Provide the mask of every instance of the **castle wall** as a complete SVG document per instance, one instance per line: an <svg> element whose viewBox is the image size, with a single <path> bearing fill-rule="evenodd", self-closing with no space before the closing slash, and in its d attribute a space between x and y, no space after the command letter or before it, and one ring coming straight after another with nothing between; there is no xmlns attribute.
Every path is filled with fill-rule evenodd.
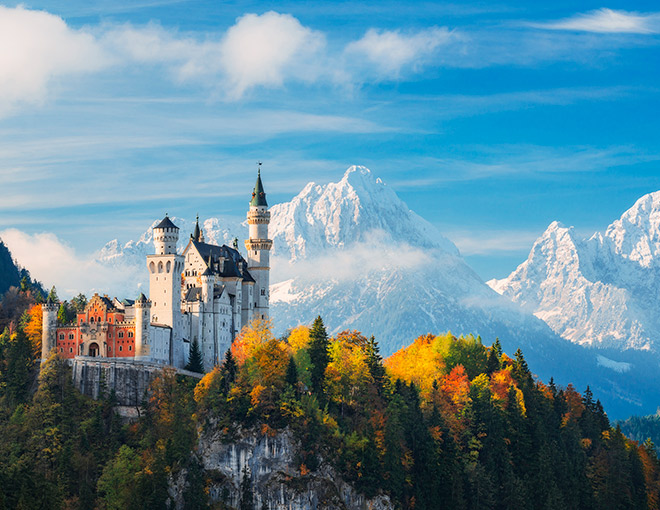
<svg viewBox="0 0 660 510"><path fill-rule="evenodd" d="M84 394L96 399L103 395L109 395L114 389L117 404L121 406L140 406L146 395L150 384L162 371L165 365L156 363L127 360L97 358L78 356L72 360L73 381L76 388ZM190 376L199 379L203 375L178 369L177 373Z"/></svg>

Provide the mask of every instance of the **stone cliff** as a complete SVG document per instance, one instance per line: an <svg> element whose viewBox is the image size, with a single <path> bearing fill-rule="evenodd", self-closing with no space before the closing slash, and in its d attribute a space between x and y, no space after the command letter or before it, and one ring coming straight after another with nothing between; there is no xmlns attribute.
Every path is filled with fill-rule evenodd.
<svg viewBox="0 0 660 510"><path fill-rule="evenodd" d="M210 497L213 503L221 503L239 509L242 495L247 487L251 491L254 509L283 510L392 510L393 506L388 497L380 495L370 499L360 494L350 485L343 480L331 466L321 460L319 470L301 474L300 467L295 461L297 443L289 429L269 434L264 434L256 430L241 431L229 442L226 434L216 427L208 426L200 434L197 453L206 475L210 480ZM170 482L170 496L174 508L183 509L182 496L186 481L184 472Z"/></svg>

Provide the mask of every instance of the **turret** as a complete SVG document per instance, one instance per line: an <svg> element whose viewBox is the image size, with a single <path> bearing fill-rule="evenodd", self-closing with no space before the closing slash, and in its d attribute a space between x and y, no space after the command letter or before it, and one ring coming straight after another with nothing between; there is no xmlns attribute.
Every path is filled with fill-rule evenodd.
<svg viewBox="0 0 660 510"><path fill-rule="evenodd" d="M49 298L42 306L42 317L43 321L42 326L42 351L41 356L42 360L47 359L51 350L56 347L57 314L59 309L59 304L55 303Z"/></svg>
<svg viewBox="0 0 660 510"><path fill-rule="evenodd" d="M179 228L174 225L166 213L165 218L156 226L153 229L153 239L155 247L155 255L172 254L176 254L176 246L179 235Z"/></svg>
<svg viewBox="0 0 660 510"><path fill-rule="evenodd" d="M267 318L269 306L269 253L272 247L272 241L268 237L268 226L270 222L270 214L259 170L256 183L253 191L247 218L249 226L249 239L245 241L247 252L248 270L255 280L254 307L254 318Z"/></svg>
<svg viewBox="0 0 660 510"><path fill-rule="evenodd" d="M178 367L183 365L183 354L179 345L182 325L181 312L181 276L184 264L183 257L176 252L176 245L178 238L179 230L167 216L153 229L154 237L155 254L146 256L150 277L150 284L149 299L151 303L151 322L172 328L171 341L173 345L171 363Z"/></svg>
<svg viewBox="0 0 660 510"><path fill-rule="evenodd" d="M196 225L193 234L191 234L191 238L193 241L200 242L205 242L202 229L200 228L199 221L199 215L197 215L196 220Z"/></svg>
<svg viewBox="0 0 660 510"><path fill-rule="evenodd" d="M144 360L149 358L151 354L150 349L149 334L149 330L151 307L151 301L147 299L145 295L142 292L134 304L135 312L135 358Z"/></svg>

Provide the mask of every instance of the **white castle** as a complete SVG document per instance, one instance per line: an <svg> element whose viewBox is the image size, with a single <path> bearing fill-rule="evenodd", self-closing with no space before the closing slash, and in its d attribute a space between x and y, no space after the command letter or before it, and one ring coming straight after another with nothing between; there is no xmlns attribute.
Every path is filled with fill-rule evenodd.
<svg viewBox="0 0 660 510"><path fill-rule="evenodd" d="M84 312L78 314L75 324L57 325L57 303L46 303L43 308L42 360L55 348L65 358L84 356L127 359L171 365L181 369L187 364L192 343L196 341L201 350L207 371L220 362L243 326L255 319L267 319L269 312L269 257L273 242L268 237L270 214L259 171L248 210L249 238L245 242L247 260L239 253L236 239L233 247L212 245L205 242L198 218L194 232L181 255L176 250L180 230L167 216L153 228L154 254L146 256L150 279L149 298L141 294L135 302L119 300L97 295L91 298Z"/></svg>

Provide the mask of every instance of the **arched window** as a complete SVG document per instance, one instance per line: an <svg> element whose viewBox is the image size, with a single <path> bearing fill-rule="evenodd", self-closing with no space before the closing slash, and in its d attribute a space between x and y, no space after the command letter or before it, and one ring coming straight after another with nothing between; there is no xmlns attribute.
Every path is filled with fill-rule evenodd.
<svg viewBox="0 0 660 510"><path fill-rule="evenodd" d="M149 269L152 274L155 273L155 265L153 261L149 263Z"/></svg>
<svg viewBox="0 0 660 510"><path fill-rule="evenodd" d="M64 340L64 335L63 333L59 335L59 338L60 340Z"/></svg>
<svg viewBox="0 0 660 510"><path fill-rule="evenodd" d="M73 349L71 346L69 349L70 353L73 353Z"/></svg>
<svg viewBox="0 0 660 510"><path fill-rule="evenodd" d="M129 352L130 351L132 351L132 347L130 344L128 347Z"/></svg>
<svg viewBox="0 0 660 510"><path fill-rule="evenodd" d="M119 351L121 352L123 350L121 344L119 347Z"/></svg>
<svg viewBox="0 0 660 510"><path fill-rule="evenodd" d="M118 336L120 337L118 338L123 338L124 334L123 336L123 332L119 332Z"/></svg>
<svg viewBox="0 0 660 510"><path fill-rule="evenodd" d="M163 271L163 265L162 261L158 263L158 273L162 273Z"/></svg>
<svg viewBox="0 0 660 510"><path fill-rule="evenodd" d="M170 273L171 269L171 261L167 261L166 266L166 272L169 273Z"/></svg>
<svg viewBox="0 0 660 510"><path fill-rule="evenodd" d="M128 338L132 338L134 336L132 331L129 331L128 334Z"/></svg>
<svg viewBox="0 0 660 510"><path fill-rule="evenodd" d="M72 340L74 339L74 334L72 333L69 334L69 339Z"/></svg>

